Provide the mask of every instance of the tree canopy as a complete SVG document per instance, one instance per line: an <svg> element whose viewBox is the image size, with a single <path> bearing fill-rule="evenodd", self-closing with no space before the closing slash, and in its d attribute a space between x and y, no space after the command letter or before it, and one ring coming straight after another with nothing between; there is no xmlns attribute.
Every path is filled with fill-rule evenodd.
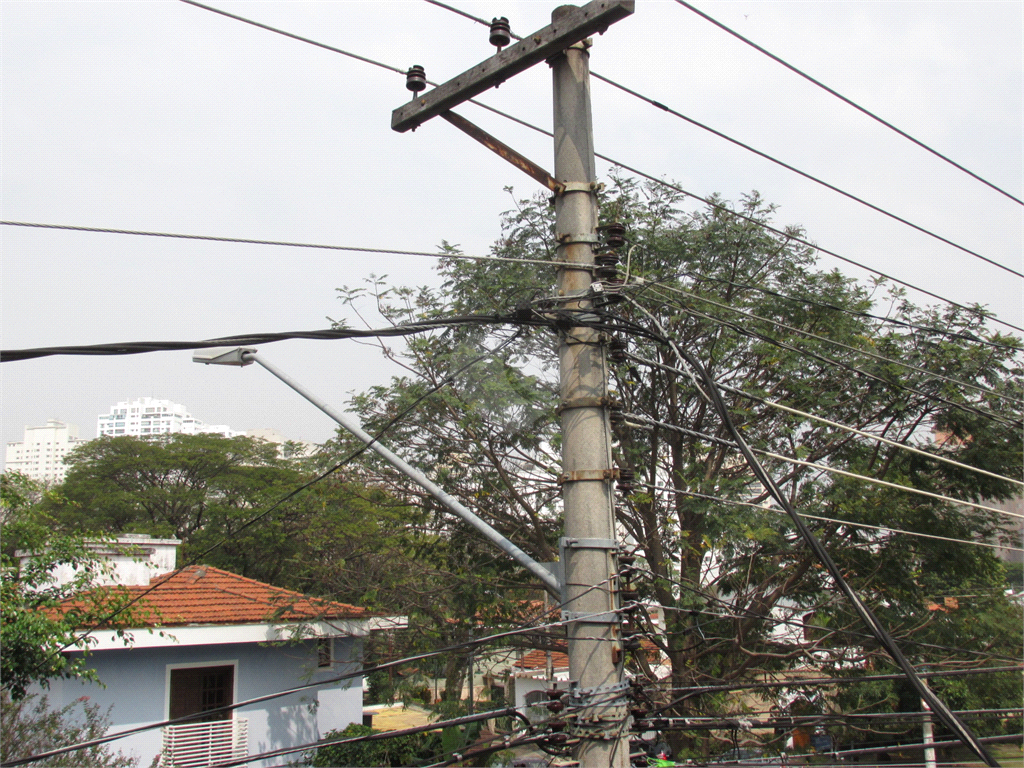
<svg viewBox="0 0 1024 768"><path fill-rule="evenodd" d="M1006 499L1020 491L1012 482L936 460L939 456L1010 478L1021 477L1021 341L992 330L982 307L920 306L881 279L866 283L817 266L815 250L793 240L800 230L767 231L776 211L754 194L732 207L722 200L703 210L663 187L619 179L602 201L602 219L627 226L625 300L604 316L608 324L648 329L627 339L630 357L611 368L613 388L626 416L616 430L615 463L636 473L638 485L617 508L621 536L642 557L642 594L660 607L664 628L648 627L671 661L669 688L699 689L671 705L665 714L724 712L735 704L699 691L700 686L756 680L803 666L831 672L883 670L889 662L834 590L831 582L730 443L730 435L671 346L656 339L665 336L699 358L720 386L733 419L754 449L802 462L762 459L799 512L818 518L810 522L852 585L888 626L912 661L936 667L970 666L1001 657L1016 658L1020 643L1020 608L1003 596L1004 571L993 551L974 542L1006 540L1005 520L995 513L828 471L834 469L967 502ZM534 330L460 376L388 431L387 441L418 465L437 468L441 484L540 561L553 559L560 528L558 386L552 334ZM379 277L364 288L341 288L343 300L363 311L368 298L390 322L517 310L541 317L552 305L554 271L531 263L475 262L452 255L440 261L441 289L392 286ZM381 348L408 371L353 401L371 432L476 355L508 338L508 328L458 325L443 333L410 341L405 349ZM508 212L494 255L514 259L554 259L553 211L537 197ZM427 508L431 503L386 467L371 463L374 483ZM974 691L1002 688L991 676L955 683ZM765 704L785 707L794 694L786 691ZM673 697L654 688L651 697L663 707ZM957 609L933 610L955 596Z"/></svg>
<svg viewBox="0 0 1024 768"><path fill-rule="evenodd" d="M96 626L121 630L145 613L130 605L126 591L121 587L104 585L104 565L81 537L54 532L53 521L32 513L30 505L44 495L43 489L23 474L8 472L0 476L2 501L3 549L0 557L0 643L3 647L0 662L4 701L18 703L28 695L33 684L46 688L52 679L67 678L97 679L86 658L90 643L80 635L81 628ZM55 584L52 571L59 566L71 566L73 577L65 583ZM62 654L66 650L87 652L74 658ZM70 597L77 597L70 609L61 605Z"/></svg>

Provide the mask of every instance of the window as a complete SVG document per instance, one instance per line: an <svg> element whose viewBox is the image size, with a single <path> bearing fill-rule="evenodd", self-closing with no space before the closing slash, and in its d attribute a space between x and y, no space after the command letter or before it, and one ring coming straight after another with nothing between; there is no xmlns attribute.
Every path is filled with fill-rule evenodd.
<svg viewBox="0 0 1024 768"><path fill-rule="evenodd" d="M331 667L333 654L332 649L333 643L331 638L319 638L317 641L317 650L318 668Z"/></svg>
<svg viewBox="0 0 1024 768"><path fill-rule="evenodd" d="M169 715L171 719L196 715L194 721L201 722L227 720L232 719L232 711L217 712L203 716L204 712L234 703L233 699L234 683L234 665L225 665L174 669L170 669Z"/></svg>

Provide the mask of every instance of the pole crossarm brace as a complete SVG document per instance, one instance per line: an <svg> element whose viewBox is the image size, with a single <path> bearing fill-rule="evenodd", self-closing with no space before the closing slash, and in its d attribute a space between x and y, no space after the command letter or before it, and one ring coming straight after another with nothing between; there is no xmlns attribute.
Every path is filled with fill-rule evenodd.
<svg viewBox="0 0 1024 768"><path fill-rule="evenodd" d="M476 96L540 62L548 59L597 32L603 32L612 24L632 14L635 6L634 0L594 0L585 6L574 8L554 23L526 37L465 72L427 92L392 112L392 129L398 132L406 132Z"/></svg>
<svg viewBox="0 0 1024 768"><path fill-rule="evenodd" d="M468 120L450 110L439 115L444 119L519 169L557 194L562 193L565 189L565 185L557 181L545 170Z"/></svg>

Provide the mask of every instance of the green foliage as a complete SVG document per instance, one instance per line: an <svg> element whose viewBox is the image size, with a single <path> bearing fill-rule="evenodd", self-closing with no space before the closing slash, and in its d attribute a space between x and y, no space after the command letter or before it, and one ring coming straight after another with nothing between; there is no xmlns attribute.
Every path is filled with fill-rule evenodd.
<svg viewBox="0 0 1024 768"><path fill-rule="evenodd" d="M256 506L270 493L296 479L296 471L277 458L277 449L274 444L247 437L226 438L215 435L170 434L144 438L127 437L102 437L80 446L66 458L69 469L62 489L68 503L59 509L65 522L82 513L95 532L120 533L143 527L150 535L171 535L185 539L228 512Z"/></svg>
<svg viewBox="0 0 1024 768"><path fill-rule="evenodd" d="M1024 563L1006 563L1004 565L1006 572L1006 582L1008 586L1018 592L1024 591Z"/></svg>
<svg viewBox="0 0 1024 768"><path fill-rule="evenodd" d="M7 762L104 736L109 728L109 717L101 712L99 705L87 703L88 697L82 697L58 710L49 710L46 696L30 695L16 701L3 691L0 695L0 761ZM54 768L133 768L138 765L138 759L118 752L113 752L104 744L84 750L79 750L48 759L44 765Z"/></svg>
<svg viewBox="0 0 1024 768"><path fill-rule="evenodd" d="M384 738L377 740L324 746L317 749L310 759L310 765L321 768L331 768L345 766L407 766L414 765L436 754L439 738L435 732ZM339 731L331 731L325 736L325 740L362 737L381 732L367 726L354 723Z"/></svg>
<svg viewBox="0 0 1024 768"><path fill-rule="evenodd" d="M775 209L755 194L700 210L661 187L615 178L603 200L601 218L626 224L630 275L643 281L613 313L622 320L651 328L650 312L671 338L701 359L715 380L734 389L723 393L734 420L755 448L961 499L1006 499L1018 491L1012 484L852 435L828 424L768 407L751 397L767 399L1008 477L1021 477L1021 340L992 330L981 307L914 306L902 291L879 280L866 284L817 266L815 250L791 240L798 227L774 235L758 225L774 222ZM791 523L775 509L732 505L689 495L762 502L765 494L733 451L695 434L728 440L731 436L689 378L669 370L685 367L670 348L633 334L630 352L654 366L631 361L612 367L612 389L626 411L668 426L616 429L615 464L634 469L640 482L670 490L635 492L619 506L619 530L636 545L648 575L639 589L662 606L668 632L660 638L672 666L674 687L754 680L803 666L825 673L886 663L812 557L797 540ZM551 560L560 528L558 384L553 334L534 330L427 400L389 432L388 441L416 464L436 468L444 487L540 561ZM813 525L848 579L901 641L916 663L957 666L1019 653L1017 609L1002 595L1003 569L989 549L828 522ZM799 510L817 516L968 541L1003 537L999 516L794 465L765 460ZM441 259L442 290L390 286L380 277L363 289L342 288L342 299L362 313L368 299L388 321L543 307L533 302L555 295L553 270L534 264ZM382 348L408 372L352 401L372 432L474 355L508 338L504 327L470 325L410 340L404 350ZM541 196L520 202L507 214L493 255L514 259L555 258L553 210ZM370 482L406 499L419 497L405 480L373 460L366 461ZM733 699L694 694L673 707L672 714L731 712ZM927 602L947 595L982 595L961 600L961 610L937 616ZM459 602L453 599L435 606L457 624ZM801 624L811 614L817 630L805 640ZM891 696L877 693L869 707L890 706ZM500 574L504 581L528 582L514 569ZM1019 706L1019 694L998 695L1006 706ZM985 686L978 677L962 685Z"/></svg>
<svg viewBox="0 0 1024 768"><path fill-rule="evenodd" d="M123 629L142 617L145 611L128 605L129 599L123 587L98 585L105 573L101 562L81 537L55 533L46 517L32 514L31 501L44 496L43 490L18 473L5 473L0 478L0 486L3 490L3 528L4 548L0 558L0 641L3 647L0 663L4 688L15 702L25 699L29 685L36 684L46 687L55 678L97 679L83 656L69 657L60 651L88 651L88 641L79 638L76 631L83 627L100 625L123 633ZM58 568L73 569L73 577L63 585L53 583L52 572ZM19 551L33 554L23 562L14 554ZM73 604L58 608L73 596ZM44 495L54 501L55 493L48 492Z"/></svg>
<svg viewBox="0 0 1024 768"><path fill-rule="evenodd" d="M366 676L368 688L364 703L367 704L390 704L394 702L396 693L395 686L387 670L379 670Z"/></svg>

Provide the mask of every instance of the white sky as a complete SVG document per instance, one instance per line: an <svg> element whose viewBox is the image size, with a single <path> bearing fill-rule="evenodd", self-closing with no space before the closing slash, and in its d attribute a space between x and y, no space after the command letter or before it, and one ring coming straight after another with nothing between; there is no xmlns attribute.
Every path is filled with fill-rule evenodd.
<svg viewBox="0 0 1024 768"><path fill-rule="evenodd" d="M499 234L499 214L512 203L503 186L531 195L538 185L439 119L405 135L390 131L390 112L409 98L401 76L173 0L78 2L3 0L2 12L3 218L7 220L430 251L443 239L482 254ZM333 290L377 273L403 284L432 283L432 260L1 227L3 348L145 340L184 340L251 332L318 329L344 314ZM1022 208L875 123L669 0L637 0L637 12L594 41L592 69L1000 262L1022 269ZM1017 196L1022 195L1022 78L1024 6L1021 2L764 2L699 0L700 8ZM778 222L802 225L818 244L961 302L984 302L1006 321L1023 324L1021 280L876 214L596 81L592 86L597 150L701 194L719 192L732 200L754 188L780 207ZM61 417L93 438L96 416L117 401L149 395L183 402L197 418L238 428L275 427L292 439L325 440L334 424L263 370L195 366L186 351L123 357L62 357L3 364L2 438L17 441L24 425ZM493 53L485 28L424 2L243 2L208 0L211 5L402 68L421 63L430 79L443 82ZM264 348L266 357L325 398L342 406L350 394L401 372L372 349L349 341L275 343ZM543 64L480 98L547 129L551 126L550 73ZM451 0L477 16L507 15L520 35L548 25L553 2ZM468 105L460 112L550 170L550 140Z"/></svg>

